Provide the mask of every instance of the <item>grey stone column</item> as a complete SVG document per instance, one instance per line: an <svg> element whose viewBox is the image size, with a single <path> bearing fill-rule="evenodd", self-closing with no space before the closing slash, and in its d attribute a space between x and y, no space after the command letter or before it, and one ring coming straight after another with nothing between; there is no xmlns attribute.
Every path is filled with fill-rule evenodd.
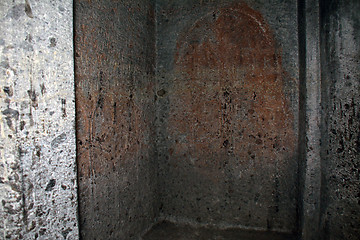
<svg viewBox="0 0 360 240"><path fill-rule="evenodd" d="M56 1L30 0L0 0L0 136L0 239L78 239L76 173L74 77L73 64L73 5L71 0Z"/></svg>
<svg viewBox="0 0 360 240"><path fill-rule="evenodd" d="M319 239L320 202L321 182L321 147L320 143L321 137L321 77L320 56L319 5L318 0L299 0L299 28L300 62L300 103L301 107L300 112L300 141L300 188L301 192L300 203L300 232L302 239L307 240L314 239Z"/></svg>
<svg viewBox="0 0 360 240"><path fill-rule="evenodd" d="M360 34L360 1L356 0L341 1L331 0L320 0L321 15L321 52L322 84L322 106L323 110L322 127L322 180L321 203L321 230L323 234L323 239L359 239L360 233L360 119Z"/></svg>

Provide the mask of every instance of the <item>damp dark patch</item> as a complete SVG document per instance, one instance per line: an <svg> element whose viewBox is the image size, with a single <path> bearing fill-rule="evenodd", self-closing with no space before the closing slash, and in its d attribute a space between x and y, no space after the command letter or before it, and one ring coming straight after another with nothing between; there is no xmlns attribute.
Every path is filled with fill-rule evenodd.
<svg viewBox="0 0 360 240"><path fill-rule="evenodd" d="M101 109L103 109L104 105L104 100L103 96L100 95L97 102L97 106Z"/></svg>
<svg viewBox="0 0 360 240"><path fill-rule="evenodd" d="M41 93L43 96L46 92L46 88L44 83L42 83L41 85L40 83Z"/></svg>
<svg viewBox="0 0 360 240"><path fill-rule="evenodd" d="M52 148L56 148L61 144L67 139L67 135L64 133L61 134L52 140L51 145Z"/></svg>
<svg viewBox="0 0 360 240"><path fill-rule="evenodd" d="M27 35L25 40L29 42L30 44L32 42L33 38L31 34L29 34Z"/></svg>
<svg viewBox="0 0 360 240"><path fill-rule="evenodd" d="M61 99L61 106L62 116L63 118L67 117L66 108L66 99Z"/></svg>
<svg viewBox="0 0 360 240"><path fill-rule="evenodd" d="M12 122L12 120L18 120L19 118L19 112L16 110L9 108L7 109L3 111L2 110L2 114L6 116L6 118L5 116L6 122L7 124L10 129L14 130Z"/></svg>
<svg viewBox="0 0 360 240"><path fill-rule="evenodd" d="M4 88L3 86L3 91L10 97L14 96L13 95L13 91L12 87L6 86Z"/></svg>
<svg viewBox="0 0 360 240"><path fill-rule="evenodd" d="M229 146L229 140L225 140L223 143L223 145L225 148Z"/></svg>
<svg viewBox="0 0 360 240"><path fill-rule="evenodd" d="M32 11L31 7L28 0L25 0L25 11L26 15L30 18L33 18L34 17Z"/></svg>
<svg viewBox="0 0 360 240"><path fill-rule="evenodd" d="M13 191L20 193L21 191L20 187L15 183L10 182L9 185Z"/></svg>
<svg viewBox="0 0 360 240"><path fill-rule="evenodd" d="M44 235L46 233L47 229L45 228L41 228L39 231L40 236L41 235Z"/></svg>
<svg viewBox="0 0 360 240"><path fill-rule="evenodd" d="M26 123L25 121L21 121L20 124L20 129L21 131L24 130Z"/></svg>
<svg viewBox="0 0 360 240"><path fill-rule="evenodd" d="M28 153L27 150L20 147L18 147L18 153L20 158L21 158L27 154ZM15 165L14 166L13 170L19 169L20 167L21 166L17 164Z"/></svg>
<svg viewBox="0 0 360 240"><path fill-rule="evenodd" d="M62 234L65 240L67 237L67 235L73 230L70 228L65 229L67 230L62 231Z"/></svg>
<svg viewBox="0 0 360 240"><path fill-rule="evenodd" d="M56 184L56 180L55 179L51 179L48 183L46 187L45 191L50 191L54 189L52 188L54 188Z"/></svg>
<svg viewBox="0 0 360 240"><path fill-rule="evenodd" d="M36 146L35 149L36 150L35 154L39 159L41 156L41 147L40 146Z"/></svg>
<svg viewBox="0 0 360 240"><path fill-rule="evenodd" d="M32 106L35 108L39 107L38 106L37 95L35 91L35 90L30 89L30 90L27 91L29 97L32 103Z"/></svg>
<svg viewBox="0 0 360 240"><path fill-rule="evenodd" d="M14 209L11 205L7 205L5 201L3 199L2 204L4 209L6 213L11 214L9 215L14 215L19 214L19 210L18 209Z"/></svg>
<svg viewBox="0 0 360 240"><path fill-rule="evenodd" d="M167 92L163 89L162 89L158 91L157 94L158 96L163 97L166 93Z"/></svg>
<svg viewBox="0 0 360 240"><path fill-rule="evenodd" d="M57 43L57 42L56 38L52 37L51 39L50 37L50 47L56 47Z"/></svg>

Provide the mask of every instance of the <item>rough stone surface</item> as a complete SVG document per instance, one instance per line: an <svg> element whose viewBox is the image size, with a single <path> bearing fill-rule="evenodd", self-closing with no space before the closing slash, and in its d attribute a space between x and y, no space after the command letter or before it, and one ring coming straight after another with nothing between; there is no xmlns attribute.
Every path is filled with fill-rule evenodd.
<svg viewBox="0 0 360 240"><path fill-rule="evenodd" d="M288 1L278 0L187 0L179 1L157 0L79 0L73 1L3 0L0 4L0 169L0 239L137 239L156 222L163 219L175 222L156 225L145 239L188 239L291 238L296 230L304 240L358 240L360 235L360 81L360 15L360 2L356 0L343 1L309 0ZM75 56L73 52L73 7L75 7ZM79 199L77 193L75 147L77 147ZM76 104L74 97L74 58L76 73ZM268 231L259 232L239 232L237 228ZM75 103L77 118L77 139L75 143ZM79 204L80 221L76 217ZM279 235L270 231L287 232Z"/></svg>
<svg viewBox="0 0 360 240"><path fill-rule="evenodd" d="M187 222L200 225L235 226L245 228L278 230L288 232L295 231L297 227L297 156L298 82L297 17L296 2L290 3L275 1L250 1L246 3L237 1L184 1L172 2L159 0L157 4L157 54L158 136L159 186L161 196L160 211L163 218L178 222Z"/></svg>
<svg viewBox="0 0 360 240"><path fill-rule="evenodd" d="M75 161L75 111L73 61L73 46L72 1L1 0L0 5L0 77L0 150L1 154L0 163L0 239L78 239L76 166Z"/></svg>
<svg viewBox="0 0 360 240"><path fill-rule="evenodd" d="M323 174L322 187L322 223L323 239L341 239L354 240L360 238L360 109L360 2L355 0L348 1L321 1L322 19L321 27L322 71L322 103L324 111L323 119L322 158L322 170Z"/></svg>
<svg viewBox="0 0 360 240"><path fill-rule="evenodd" d="M135 239L152 224L156 212L153 206L156 195L156 178L154 166L154 150L153 146L155 133L153 125L155 114L154 103L155 25L153 2L145 0L111 1L90 1L76 0L75 5L75 57L77 121L77 139L79 178L79 204L81 235L84 239Z"/></svg>
<svg viewBox="0 0 360 240"><path fill-rule="evenodd" d="M299 208L300 212L299 217L301 236L305 239L319 239L320 203L321 181L321 130L321 89L320 66L320 13L318 0L305 0L299 2L298 10L299 28L299 49L300 69L299 73L300 85L299 141L299 185L300 183Z"/></svg>
<svg viewBox="0 0 360 240"><path fill-rule="evenodd" d="M221 229L201 227L194 227L189 225L185 225L175 224L167 222L160 222L159 224L155 225L153 229L142 239L147 240L211 240L294 240L299 239L294 235L286 233L277 233L266 231L253 231L249 230L247 231L236 228L234 229Z"/></svg>

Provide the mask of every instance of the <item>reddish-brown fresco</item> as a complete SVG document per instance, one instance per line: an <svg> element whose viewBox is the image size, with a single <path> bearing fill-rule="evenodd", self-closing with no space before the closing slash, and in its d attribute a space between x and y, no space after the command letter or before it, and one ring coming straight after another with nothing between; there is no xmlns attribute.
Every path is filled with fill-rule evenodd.
<svg viewBox="0 0 360 240"><path fill-rule="evenodd" d="M165 210L170 216L189 219L205 223L222 223L245 226L281 229L288 231L296 228L296 138L294 115L291 109L290 100L292 94L286 86L291 85L296 90L296 84L289 79L282 67L281 51L277 46L272 32L260 13L243 4L236 4L209 13L198 20L179 35L174 60L173 80L168 90L169 108L166 129L168 135L168 149L169 157L167 170L171 177L164 185L170 190L164 201L171 203L165 206ZM185 185L184 190L178 188Z"/></svg>
<svg viewBox="0 0 360 240"><path fill-rule="evenodd" d="M176 58L176 65L177 77L174 90L168 94L173 105L169 120L169 132L174 139L174 143L170 153L176 157L188 155L195 160L195 166L218 172L226 162L227 156L236 156L241 163L248 166L253 160L253 167L264 162L285 161L285 156L294 152L294 145L293 116L289 108L289 101L284 92L284 75L281 65L281 58L276 48L273 36L269 28L259 13L244 5L235 5L229 8L223 9L215 14L208 15L196 22L186 34L178 42L178 52Z"/></svg>

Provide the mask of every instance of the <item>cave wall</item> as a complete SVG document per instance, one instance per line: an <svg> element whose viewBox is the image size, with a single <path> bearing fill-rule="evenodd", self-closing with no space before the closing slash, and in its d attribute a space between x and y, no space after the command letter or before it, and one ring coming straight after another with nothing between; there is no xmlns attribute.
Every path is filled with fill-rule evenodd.
<svg viewBox="0 0 360 240"><path fill-rule="evenodd" d="M75 69L77 129L77 151L79 190L79 206L81 235L83 239L135 239L152 224L156 213L153 206L156 196L155 186L154 151L153 145L154 139L154 82L155 52L154 29L155 15L152 1L143 0L115 1L93 1L75 0Z"/></svg>
<svg viewBox="0 0 360 240"><path fill-rule="evenodd" d="M73 8L72 1L66 0L62 1L2 0L0 6L0 138L0 239L78 239L77 198L75 131L75 105L73 51Z"/></svg>
<svg viewBox="0 0 360 240"><path fill-rule="evenodd" d="M232 226L246 228L276 230L288 232L297 231L297 204L298 190L297 186L298 116L298 71L297 2L269 1L161 1L156 2L157 22L157 105L158 113L157 124L160 204L160 214L164 219L200 225Z"/></svg>
<svg viewBox="0 0 360 240"><path fill-rule="evenodd" d="M323 114L322 129L322 168L321 215L321 229L323 233L323 239L359 239L360 233L360 96L360 14L360 1L350 0L352 1L320 1L321 11L321 35L322 99Z"/></svg>
<svg viewBox="0 0 360 240"><path fill-rule="evenodd" d="M359 2L355 0L343 1L301 0L297 1L263 0L156 1L139 0L133 1L65 1L7 0L0 2L0 72L1 76L0 107L0 200L0 237L6 239L79 239L79 235L84 239L136 239L158 220L222 227L235 227L300 233L302 239L358 239L360 226L359 159L360 146L359 105ZM75 161L77 151L77 172Z"/></svg>

